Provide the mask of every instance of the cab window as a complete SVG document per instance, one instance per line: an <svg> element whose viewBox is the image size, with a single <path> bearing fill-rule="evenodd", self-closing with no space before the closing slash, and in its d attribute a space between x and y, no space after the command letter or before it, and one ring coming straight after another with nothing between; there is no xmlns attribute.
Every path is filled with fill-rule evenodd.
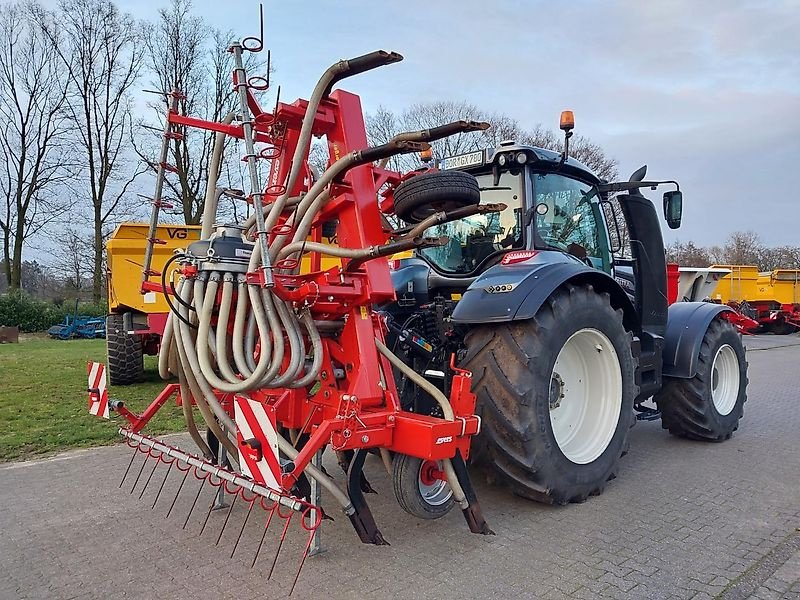
<svg viewBox="0 0 800 600"><path fill-rule="evenodd" d="M557 173L534 173L532 175L533 180L534 200L533 204L536 230L535 243L536 248L560 250L571 254L605 271L609 268L608 247L606 236L602 233L602 218L599 213L599 207L591 185Z"/></svg>
<svg viewBox="0 0 800 600"><path fill-rule="evenodd" d="M506 209L499 213L490 213L475 215L433 227L426 231L426 235L431 237L446 236L450 239L446 246L422 249L419 253L438 270L450 274L466 274L474 272L487 258L506 250L524 248L523 223L523 178L519 171L502 173L497 185L493 185L493 177L491 173L476 176L481 192L481 204L489 204L502 203L507 205Z"/></svg>

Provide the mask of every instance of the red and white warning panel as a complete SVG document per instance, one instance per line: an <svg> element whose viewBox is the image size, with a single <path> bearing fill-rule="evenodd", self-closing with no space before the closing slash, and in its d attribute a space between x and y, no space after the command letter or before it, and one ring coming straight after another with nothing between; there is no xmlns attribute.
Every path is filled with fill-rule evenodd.
<svg viewBox="0 0 800 600"><path fill-rule="evenodd" d="M95 416L109 419L109 409L107 385L105 364L91 361L87 363L88 381L89 403L89 413Z"/></svg>
<svg viewBox="0 0 800 600"><path fill-rule="evenodd" d="M273 407L264 405L256 400L237 395L234 402L239 454L239 462L242 473L250 477L255 481L275 490L280 490L281 471L279 455L275 413Z"/></svg>

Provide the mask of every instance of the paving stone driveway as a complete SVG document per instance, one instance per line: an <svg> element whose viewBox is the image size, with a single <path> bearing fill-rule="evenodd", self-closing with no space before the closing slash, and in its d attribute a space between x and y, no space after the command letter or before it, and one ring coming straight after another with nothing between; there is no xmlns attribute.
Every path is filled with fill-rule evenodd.
<svg viewBox="0 0 800 600"><path fill-rule="evenodd" d="M656 423L640 423L633 429L631 449L617 478L602 495L580 505L552 508L524 501L502 490L478 483L479 498L496 537L470 535L458 511L436 522L420 522L402 512L393 501L389 482L377 460L368 460L366 471L379 495L368 497L378 523L391 546L377 547L360 545L345 517L324 524L323 542L328 552L308 559L293 598L711 598L800 598L800 337L749 337L750 394L741 428L729 442L709 445L672 438ZM243 503L235 506L221 545L213 546L225 512L212 513L206 535L197 537L205 509L196 510L186 530L180 529L194 493L183 491L171 519L163 518L174 494L166 491L155 512L150 509L157 485L153 484L142 501L116 487L131 455L124 446L74 452L47 460L0 466L0 598L285 598L296 555L279 562L279 581L265 581L271 555L265 550L255 569L249 568L264 522L251 518L234 559L227 558L247 510ZM332 460L326 460L330 472L338 473ZM209 506L204 496L198 505Z"/></svg>

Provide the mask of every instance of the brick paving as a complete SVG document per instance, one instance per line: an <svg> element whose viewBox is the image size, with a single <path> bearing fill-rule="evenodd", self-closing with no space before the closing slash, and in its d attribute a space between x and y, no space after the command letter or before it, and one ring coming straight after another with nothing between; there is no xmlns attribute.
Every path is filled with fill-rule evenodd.
<svg viewBox="0 0 800 600"><path fill-rule="evenodd" d="M359 544L347 519L339 514L322 529L325 553L308 559L293 597L300 598L708 598L719 597L800 598L800 510L800 417L798 413L800 382L800 337L748 337L751 385L742 427L728 443L700 444L670 437L657 423L639 423L632 432L631 452L624 458L620 474L603 495L580 505L555 508L534 504L477 481L478 494L495 537L470 535L458 511L434 523L419 521L401 511L392 498L390 483L379 461L368 458L366 472L379 495L368 497L376 520L391 546L376 547ZM212 512L205 536L197 537L209 500L203 495L185 531L180 527L195 494L186 485L169 520L164 517L181 477L172 475L155 511L149 510L158 485L152 483L141 502L118 485L131 451L122 446L73 452L47 460L0 465L0 599L35 598L75 599L104 598L279 598L287 595L300 539L290 536L279 561L275 581L265 581L272 556L266 542L255 570L249 567L263 527L263 517L252 515L233 560L228 557L247 510L246 504L235 505L220 546L213 545L226 512ZM334 461L327 459L328 470L341 479Z"/></svg>

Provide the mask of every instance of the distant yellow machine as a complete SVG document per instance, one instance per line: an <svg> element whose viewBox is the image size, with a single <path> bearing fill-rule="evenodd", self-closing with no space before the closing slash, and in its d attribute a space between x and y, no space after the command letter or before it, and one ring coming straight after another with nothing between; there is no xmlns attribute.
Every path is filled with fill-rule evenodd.
<svg viewBox="0 0 800 600"><path fill-rule="evenodd" d="M133 310L144 314L153 313L168 313L169 309L163 295L155 292L141 293L142 264L148 233L148 223L126 223L119 224L106 245L107 251L108 304L110 313L121 313ZM157 229L156 238L166 243L154 245L152 269L160 272L175 250L184 247L200 238L200 225L160 225Z"/></svg>
<svg viewBox="0 0 800 600"><path fill-rule="evenodd" d="M112 385L126 385L141 381L144 376L144 354L155 355L159 352L161 336L170 310L163 294L152 291L141 293L143 262L148 234L148 224L126 222L118 226L107 243L107 277L109 314L106 320L106 339L108 359L108 373ZM164 242L154 245L151 269L160 272L175 250L183 248L200 237L201 226L171 225L159 225L155 237Z"/></svg>
<svg viewBox="0 0 800 600"><path fill-rule="evenodd" d="M715 265L711 268L723 268L728 269L732 272L720 280L713 298L724 303L731 301L740 302L774 301L782 305L800 304L800 269L779 269L760 273L757 266L749 265Z"/></svg>

